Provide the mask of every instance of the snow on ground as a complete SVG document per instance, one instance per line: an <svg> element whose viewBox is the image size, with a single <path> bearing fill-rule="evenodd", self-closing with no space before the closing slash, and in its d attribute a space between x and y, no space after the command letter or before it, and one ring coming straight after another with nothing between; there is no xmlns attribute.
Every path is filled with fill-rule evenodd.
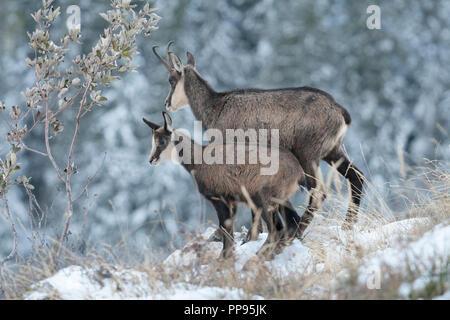
<svg viewBox="0 0 450 320"><path fill-rule="evenodd" d="M208 259L217 259L222 249L222 242L208 242L210 235L216 230L213 228L208 228L202 235L189 243L184 248L174 251L163 263L169 268L177 268L181 266L185 267L202 264L207 264ZM309 249L298 240L294 240L292 244L288 247L280 254L275 257L273 261L267 261L266 265L272 269L283 270L286 275L293 270L297 271L305 269L311 261L312 257ZM235 259L235 270L238 271L242 270L247 262L253 257L265 241L267 237L267 233L262 233L256 241L242 243L248 231L244 228L239 232L234 233L236 245L234 253Z"/></svg>
<svg viewBox="0 0 450 320"><path fill-rule="evenodd" d="M296 239L293 243L271 261L265 261L266 266L275 272L288 277L293 272L310 273L322 269L324 264L338 265L346 262L352 250L366 252L388 247L398 244L410 236L409 232L418 226L426 224L430 221L425 218L415 218L395 222L373 229L363 230L357 229L350 231L343 231L337 226L317 227L302 242ZM208 260L217 258L220 254L222 244L218 242L209 242L208 238L216 229L208 228L202 235L189 243L184 247L172 253L164 262L167 267L185 267L191 265L206 264ZM267 237L266 233L261 234L256 241L243 244L243 239L247 231L244 227L243 231L234 233L236 244L234 254L236 259L235 266L236 271L242 270L245 265L256 253ZM316 252L321 251L319 256ZM320 250L316 249L320 245Z"/></svg>
<svg viewBox="0 0 450 320"><path fill-rule="evenodd" d="M430 281L439 280L434 278L438 277L437 272L430 272L437 268L446 268L450 255L450 225L441 224L436 226L431 230L427 232L419 239L402 246L391 247L376 251L370 257L366 257L364 263L360 268L360 277L359 281L363 283L366 281L368 275L376 268L380 270L383 268L388 268L404 274L408 273L408 268L414 268L414 272L423 275L418 277L411 283L403 283L400 287L399 292L403 297L407 298L412 291L422 291Z"/></svg>
<svg viewBox="0 0 450 320"><path fill-rule="evenodd" d="M85 300L92 299L101 300L148 299L203 300L222 299L235 300L248 298L243 291L235 288L227 289L207 286L201 287L185 283L179 283L169 287L160 281L152 281L146 273L128 269L117 271L113 271L101 268L94 269L77 266L70 266L59 271L53 276L34 285L31 292L24 297L29 300L39 300L53 298L71 300ZM261 297L253 296L252 299L261 299Z"/></svg>
<svg viewBox="0 0 450 320"><path fill-rule="evenodd" d="M436 226L417 240L409 241L418 227L428 226L431 220L424 218L415 218L393 222L376 228L357 229L350 231L342 231L338 226L315 226L303 241L295 240L271 261L263 262L268 270L282 278L288 279L293 274L319 274L325 268L340 271L341 276L345 276L346 270L344 266L351 259L357 259L361 263L358 281L364 283L374 266L389 266L403 272L407 271L409 259L419 258L423 263L421 272L425 273L436 264L436 260L448 261L450 254L450 224L444 223ZM61 270L51 277L34 285L26 296L27 299L43 299L52 297L66 299L244 299L259 299L264 297L247 295L240 289L193 285L188 283L188 277L182 282L168 284L151 279L147 273L129 269L115 270L71 266ZM208 266L209 262L218 260L222 246L221 242L208 242L209 237L215 230L209 227L205 232L168 256L164 262L164 268L168 270L177 270L181 268L192 268L194 277ZM247 231L235 232L236 241L234 267L244 278L246 272L251 272L251 261L268 235L262 233L256 241L242 243ZM407 298L410 291L424 285L429 279L419 276L414 283L402 285L399 293ZM449 292L437 298L448 299Z"/></svg>
<svg viewBox="0 0 450 320"><path fill-rule="evenodd" d="M432 299L436 300L450 300L450 290L449 290L447 291L442 295L434 298Z"/></svg>

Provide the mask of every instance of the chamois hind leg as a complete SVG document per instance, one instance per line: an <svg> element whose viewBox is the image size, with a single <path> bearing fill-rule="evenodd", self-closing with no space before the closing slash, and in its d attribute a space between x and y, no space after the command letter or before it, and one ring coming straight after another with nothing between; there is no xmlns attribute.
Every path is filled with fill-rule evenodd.
<svg viewBox="0 0 450 320"><path fill-rule="evenodd" d="M285 243L283 239L283 233L284 226L278 214L278 209L276 208L270 210L266 210L265 217L266 222L268 226L270 225L267 238L265 242L258 251L257 255L261 256L269 260L273 259L275 255L281 253L282 249L285 247Z"/></svg>
<svg viewBox="0 0 450 320"><path fill-rule="evenodd" d="M260 216L258 220L256 216L256 214L253 209L252 211L251 209L252 217L252 223L251 227L246 236L245 243L250 241L254 241L258 239L259 234L263 232L263 227L261 218ZM256 224L256 232L252 232L253 228Z"/></svg>
<svg viewBox="0 0 450 320"><path fill-rule="evenodd" d="M334 163L340 163L337 168L338 172L346 178L350 184L351 188L351 200L342 229L352 229L353 225L356 224L358 211L360 204L364 180L364 176L358 168L352 164L344 153L340 145L339 145L323 159L331 165Z"/></svg>
<svg viewBox="0 0 450 320"><path fill-rule="evenodd" d="M303 236L304 232L309 225L313 218L316 211L319 210L325 197L325 193L323 191L322 182L319 177L318 164L317 162L309 162L302 165L305 172L307 182L307 186L309 191L309 203L307 208L301 218L300 218L298 231L296 236L301 239Z"/></svg>
<svg viewBox="0 0 450 320"><path fill-rule="evenodd" d="M279 212L281 216L286 223L286 227L283 234L282 239L287 245L291 241L298 236L298 231L300 226L300 222L301 218L298 215L291 202L288 199L284 204L279 206Z"/></svg>
<svg viewBox="0 0 450 320"><path fill-rule="evenodd" d="M258 209L262 210L262 217L267 225L268 229L268 234L267 238L265 242L258 251L257 255L265 258L266 259L272 259L277 251L278 246L283 225L281 221L278 217L277 206L269 211L267 203L263 201L261 197L258 195L251 198Z"/></svg>
<svg viewBox="0 0 450 320"><path fill-rule="evenodd" d="M227 258L231 256L233 251L234 243L233 231L234 221L234 217L235 209L228 206L221 200L213 200L211 201L216 211L218 216L219 222L219 230L221 231L221 235L223 243L222 257Z"/></svg>

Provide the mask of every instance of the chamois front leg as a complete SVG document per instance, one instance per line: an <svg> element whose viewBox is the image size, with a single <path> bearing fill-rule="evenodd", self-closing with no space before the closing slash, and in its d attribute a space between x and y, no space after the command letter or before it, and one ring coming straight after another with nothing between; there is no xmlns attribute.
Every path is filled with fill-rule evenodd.
<svg viewBox="0 0 450 320"><path fill-rule="evenodd" d="M297 213L292 204L288 199L284 204L279 206L279 212L281 216L286 223L286 227L283 229L283 233L281 239L284 245L285 246L292 242L293 238L298 238L298 236L300 225L300 218Z"/></svg>
<svg viewBox="0 0 450 320"><path fill-rule="evenodd" d="M223 241L222 232L219 226L218 230L217 228L214 233L209 237L208 241L215 242L221 242Z"/></svg>
<svg viewBox="0 0 450 320"><path fill-rule="evenodd" d="M219 221L219 228L221 235L223 243L223 248L221 254L223 258L227 258L231 256L233 251L234 245L233 227L234 227L234 210L226 205L223 201L219 200L213 200L211 201L216 211Z"/></svg>
<svg viewBox="0 0 450 320"><path fill-rule="evenodd" d="M208 241L213 242L223 242L223 232L220 227L215 230L215 232L209 237ZM231 210L231 214L233 218L234 219L237 210L236 206L233 205L230 209Z"/></svg>

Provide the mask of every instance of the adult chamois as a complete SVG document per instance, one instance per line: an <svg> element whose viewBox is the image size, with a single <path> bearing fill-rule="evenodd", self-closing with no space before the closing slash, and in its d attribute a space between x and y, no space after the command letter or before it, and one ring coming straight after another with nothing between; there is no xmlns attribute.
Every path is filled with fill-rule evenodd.
<svg viewBox="0 0 450 320"><path fill-rule="evenodd" d="M181 164L192 176L200 193L211 202L217 212L223 244L222 256L227 258L231 255L234 243L233 236L233 227L237 204L249 204L257 212L262 212L262 216L268 227L269 234L266 241L257 253L269 259L278 252L293 238L288 238L284 233L285 228L278 214L279 206L284 211L296 211L289 204L288 200L296 191L300 182L305 178L304 173L298 161L293 154L285 150L279 149L273 150L271 145L270 152L276 153L277 171L270 175L261 175L261 168L265 166L259 162L253 164L247 163L241 164L237 161L230 163L207 163L203 161L209 155L211 150L215 150L216 156L219 152L224 160L231 151L233 161L237 153L238 145L234 144L229 145L221 143L200 146L181 132L173 128L170 116L163 110L164 125L160 126L144 118L142 119L152 130L152 149L148 161L153 165L157 165L171 159ZM264 146L252 146L248 145L241 145L245 151L245 158L249 160L253 148L268 148ZM201 149L201 161L196 161L193 150ZM253 231L255 226L260 224L257 218L252 227Z"/></svg>
<svg viewBox="0 0 450 320"><path fill-rule="evenodd" d="M167 61L160 57L156 50L157 46L153 46L153 52L169 72L170 91L165 101L166 108L174 112L189 104L196 119L201 121L205 129L214 128L224 131L228 129L262 129L279 129L280 137L280 146L290 151L296 156L306 175L307 187L310 195L308 207L301 219L297 236L301 238L312 218L315 211L319 209L325 196L320 182L318 168L320 160L325 160L329 165L335 164L339 173L347 179L351 187L351 200L343 226L344 229L351 229L356 220L361 198L364 178L362 172L350 162L342 147L342 142L351 118L347 110L337 103L331 95L321 90L308 87L299 87L267 90L255 89L239 89L223 92L216 92L202 77L196 69L194 56L187 51L187 62L184 66L179 57L170 50L171 41L167 46ZM288 216L287 225L297 225L296 216Z"/></svg>

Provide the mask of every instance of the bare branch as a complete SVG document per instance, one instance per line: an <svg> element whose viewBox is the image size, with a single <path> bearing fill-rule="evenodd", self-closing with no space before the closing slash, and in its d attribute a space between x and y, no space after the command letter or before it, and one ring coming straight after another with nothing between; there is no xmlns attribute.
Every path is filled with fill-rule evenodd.
<svg viewBox="0 0 450 320"><path fill-rule="evenodd" d="M88 180L85 186L81 192L74 198L73 203L74 203L81 198L83 194L87 192L89 186L93 179L95 179L95 178L100 171L104 164L106 157L106 151L103 158L103 159L100 165L96 171L93 176L88 177Z"/></svg>
<svg viewBox="0 0 450 320"><path fill-rule="evenodd" d="M10 253L6 258L1 261L0 262L0 266L2 265L16 256L17 252L18 237L14 222L11 215L7 199L5 195L3 193L1 197L4 205L4 213L0 206L0 211L10 225L11 230L13 234L13 247Z"/></svg>
<svg viewBox="0 0 450 320"><path fill-rule="evenodd" d="M20 139L21 146L26 150L40 155L46 157L48 157L48 154L42 152L29 147L21 140L23 139Z"/></svg>

